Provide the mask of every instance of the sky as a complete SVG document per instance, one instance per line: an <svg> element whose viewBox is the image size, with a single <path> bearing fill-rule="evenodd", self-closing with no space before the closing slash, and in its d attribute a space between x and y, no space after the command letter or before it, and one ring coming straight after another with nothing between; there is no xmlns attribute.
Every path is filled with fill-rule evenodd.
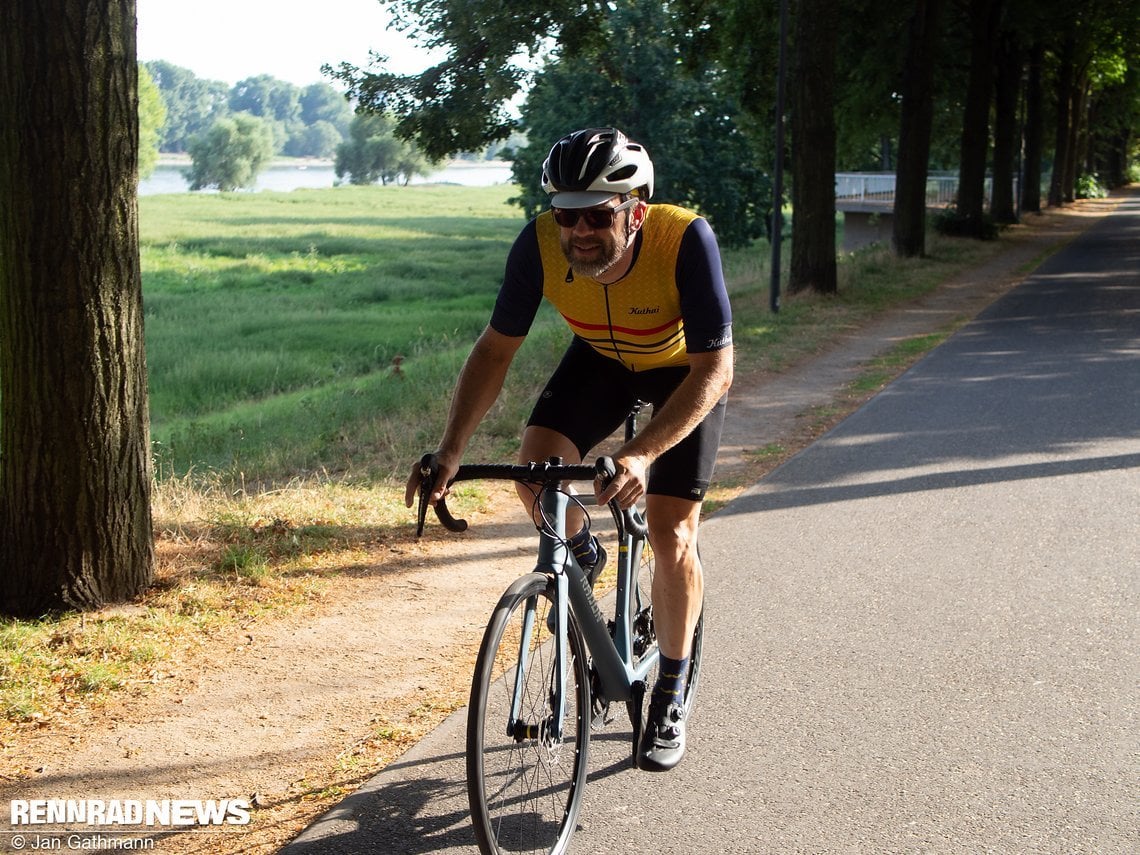
<svg viewBox="0 0 1140 855"><path fill-rule="evenodd" d="M392 58L387 68L398 73L417 73L432 64L432 57L397 33L386 29L389 19L381 0L321 0L315 3L285 3L275 0L195 0L191 4L172 0L137 0L138 56L140 61L164 60L190 70L199 78L230 83L265 73L301 86L316 82L329 82L320 72L321 64L339 65L343 60L366 68L370 49Z"/></svg>

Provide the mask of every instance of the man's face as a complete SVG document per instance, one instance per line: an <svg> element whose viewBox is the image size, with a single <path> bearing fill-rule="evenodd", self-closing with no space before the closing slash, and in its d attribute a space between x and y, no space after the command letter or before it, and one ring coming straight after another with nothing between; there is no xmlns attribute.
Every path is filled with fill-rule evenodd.
<svg viewBox="0 0 1140 855"><path fill-rule="evenodd" d="M564 212L555 212L560 216L577 214L577 221L571 226L560 225L560 242L561 248L573 272L584 277L597 278L614 266L628 247L632 232L628 225L633 212L628 208L612 214L608 213L617 207L618 198L614 197L611 201L591 209L569 209ZM591 220L605 219L611 215L613 221L609 226L596 228L590 225Z"/></svg>

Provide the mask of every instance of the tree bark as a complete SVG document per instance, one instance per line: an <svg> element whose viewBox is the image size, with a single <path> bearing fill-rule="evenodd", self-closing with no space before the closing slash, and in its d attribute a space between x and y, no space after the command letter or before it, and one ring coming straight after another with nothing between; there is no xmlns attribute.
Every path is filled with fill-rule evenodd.
<svg viewBox="0 0 1140 855"><path fill-rule="evenodd" d="M137 81L135 0L7 0L0 12L0 341L0 612L30 616L61 609L87 609L134 596L152 580L151 471L137 215Z"/></svg>
<svg viewBox="0 0 1140 855"><path fill-rule="evenodd" d="M1041 212L1041 188L1043 141L1043 114L1044 98L1042 80L1044 49L1039 41L1030 48L1026 94L1024 158L1021 192L1022 210L1028 212Z"/></svg>
<svg viewBox="0 0 1140 855"><path fill-rule="evenodd" d="M1048 205L1053 206L1061 206L1065 198L1065 166L1069 161L1070 128L1074 73L1075 37L1071 32L1064 39L1057 79L1057 96L1056 129L1054 149L1053 166L1048 194Z"/></svg>
<svg viewBox="0 0 1140 855"><path fill-rule="evenodd" d="M925 255L926 207L926 189L933 116L933 86L936 44L942 0L916 0L913 13L909 22L905 61L902 76L899 143L898 150L892 240L895 254L905 257L917 257Z"/></svg>
<svg viewBox="0 0 1140 855"><path fill-rule="evenodd" d="M1069 119L1069 138L1063 178L1062 193L1065 202L1072 203L1076 198L1076 184L1079 173L1078 166L1083 159L1082 154L1085 138L1084 130L1085 126L1084 119L1087 101L1088 87L1086 72L1083 71L1076 75L1073 87Z"/></svg>
<svg viewBox="0 0 1140 855"><path fill-rule="evenodd" d="M1022 69L1021 53L1016 33L1007 30L1000 35L997 56L997 72L995 93L993 166L992 173L992 190L990 210L995 221L1001 223L1016 223L1019 217L1015 208L1014 178L1016 171L1015 161L1018 151L1018 132L1017 111Z"/></svg>
<svg viewBox="0 0 1140 855"><path fill-rule="evenodd" d="M793 293L810 289L822 293L837 292L835 186L836 130L834 111L835 69L838 17L836 0L800 0L796 14L794 59L791 90L792 184L792 247L788 290Z"/></svg>
<svg viewBox="0 0 1140 855"><path fill-rule="evenodd" d="M989 129L989 115L993 85L994 33L1001 0L969 0L969 17L971 40L970 66L962 128L958 198L958 212L963 221L963 233L981 237L984 233L985 185Z"/></svg>

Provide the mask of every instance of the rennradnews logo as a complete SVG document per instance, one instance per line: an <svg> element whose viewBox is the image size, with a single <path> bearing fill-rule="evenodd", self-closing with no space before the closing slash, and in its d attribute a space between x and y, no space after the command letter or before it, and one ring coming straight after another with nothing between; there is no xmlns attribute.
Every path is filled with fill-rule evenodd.
<svg viewBox="0 0 1140 855"><path fill-rule="evenodd" d="M156 827L246 825L250 822L250 803L248 799L199 800L91 800L40 799L40 800L10 800L10 826L62 825L80 825L92 827L125 826Z"/></svg>

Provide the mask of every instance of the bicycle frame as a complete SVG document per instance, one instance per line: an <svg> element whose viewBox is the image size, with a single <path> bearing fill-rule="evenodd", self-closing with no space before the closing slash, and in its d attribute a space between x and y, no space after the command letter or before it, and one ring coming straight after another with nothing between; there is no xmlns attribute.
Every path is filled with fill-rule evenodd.
<svg viewBox="0 0 1140 855"><path fill-rule="evenodd" d="M554 723L556 736L561 739L565 717L565 692L568 675L568 615L573 610L606 701L634 701L639 712L646 678L659 659L656 647L634 665L632 604L636 577L647 535L644 517L636 507L622 511L612 502L610 507L618 527L619 542L615 624L612 637L586 575L566 545L565 521L572 498L557 486L564 480L583 480L597 473L613 477L613 460L602 457L595 468L579 465L564 466L558 457L541 464L511 465L494 464L461 466L453 481L481 479L513 480L541 487L539 502L545 524L539 527L539 548L535 571L554 578L556 591L554 631L558 646L555 653L557 717ZM417 537L422 531L427 508L428 483L434 483L436 466L433 455L425 455L421 463L422 474ZM534 604L530 604L519 648L519 665L527 664L534 631ZM441 498L434 507L437 516L447 529L459 532L467 529L467 522L454 518ZM517 686L507 733L514 734L521 702ZM636 408L627 420L627 436L632 433Z"/></svg>
<svg viewBox="0 0 1140 855"><path fill-rule="evenodd" d="M567 622L569 610L573 611L594 664L605 698L609 701L630 701L644 691L646 677L658 660L656 648L634 666L632 649L634 616L631 609L631 588L635 583L634 570L638 565L645 542L644 537L623 530L619 551L614 632L612 636L586 575L565 544L565 518L571 497L558 490L544 489L539 500L544 518L554 529L541 528L536 572L554 576L556 589L555 637L559 645L556 651L557 733L561 737L564 720L564 695L567 677ZM520 661L525 662L524 650L529 649L530 637L520 641ZM528 615L526 637L533 628L533 615ZM519 701L516 696L512 717L517 714Z"/></svg>

